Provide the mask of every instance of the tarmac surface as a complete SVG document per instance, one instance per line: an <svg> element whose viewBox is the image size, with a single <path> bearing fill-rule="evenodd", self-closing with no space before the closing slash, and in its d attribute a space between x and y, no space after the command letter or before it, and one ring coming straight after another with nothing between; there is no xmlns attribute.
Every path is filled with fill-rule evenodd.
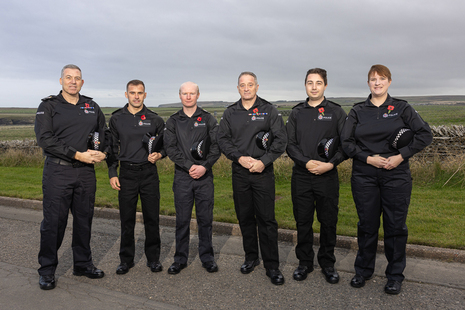
<svg viewBox="0 0 465 310"><path fill-rule="evenodd" d="M194 221L191 227L191 242L188 266L177 275L170 275L166 271L173 261L175 248L174 217L162 217L160 231L162 240L161 259L164 269L161 273L150 273L143 251L144 237L143 226L139 221L136 226L136 265L126 275L117 275L115 271L119 261L120 224L117 210L105 209L96 209L91 243L95 265L106 273L103 279L90 279L73 275L71 246L72 224L71 215L64 241L59 252L59 264L56 274L58 287L49 291L42 291L38 286L37 257L39 249L39 229L42 218L41 202L0 197L0 309L193 309L430 309L465 309L465 251L408 245L407 267L404 273L405 277L400 295L389 295L384 293L386 260L382 252L378 252L375 276L361 289L352 288L349 283L354 274L353 265L356 253L356 238L338 237L337 260L336 266L341 278L340 283L332 285L326 282L318 265L305 281L297 282L292 279L292 274L298 263L295 254L295 231L279 230L280 268L287 282L281 286L272 285L265 273L262 262L251 274L243 275L239 270L244 258L239 228L233 224L214 223L214 249L219 271L211 274L202 269L197 250L198 242ZM378 247L382 251L382 242Z"/></svg>

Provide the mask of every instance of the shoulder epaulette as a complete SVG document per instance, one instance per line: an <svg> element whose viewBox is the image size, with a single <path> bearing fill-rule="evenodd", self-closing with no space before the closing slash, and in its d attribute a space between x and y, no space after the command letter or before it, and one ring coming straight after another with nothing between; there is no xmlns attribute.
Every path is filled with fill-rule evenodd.
<svg viewBox="0 0 465 310"><path fill-rule="evenodd" d="M55 95L52 95L48 96L44 98L41 99L41 101L47 101L48 100L57 98L57 96Z"/></svg>
<svg viewBox="0 0 465 310"><path fill-rule="evenodd" d="M175 112L171 115L169 116L171 117L177 114L179 114L179 111L181 110L179 110Z"/></svg>
<svg viewBox="0 0 465 310"><path fill-rule="evenodd" d="M150 113L157 115L159 115L157 113L153 111L148 108L147 107L147 112Z"/></svg>
<svg viewBox="0 0 465 310"><path fill-rule="evenodd" d="M339 107L341 107L341 105L330 100L325 100L329 103L335 105Z"/></svg>
<svg viewBox="0 0 465 310"><path fill-rule="evenodd" d="M82 97L86 99L93 100L93 98L88 96L83 95L79 95Z"/></svg>
<svg viewBox="0 0 465 310"><path fill-rule="evenodd" d="M116 110L111 113L113 115L118 112L122 110L124 108L120 108Z"/></svg>
<svg viewBox="0 0 465 310"><path fill-rule="evenodd" d="M270 105L274 105L273 104L266 100L260 97L258 97L262 102Z"/></svg>
<svg viewBox="0 0 465 310"><path fill-rule="evenodd" d="M201 109L202 111L206 113L211 114L211 113L202 108Z"/></svg>
<svg viewBox="0 0 465 310"><path fill-rule="evenodd" d="M367 101L361 101L363 102L358 102L353 104L353 106L359 105L364 103Z"/></svg>
<svg viewBox="0 0 465 310"><path fill-rule="evenodd" d="M390 98L394 101L398 101L406 103L408 103L406 100L392 97Z"/></svg>
<svg viewBox="0 0 465 310"><path fill-rule="evenodd" d="M296 108L306 103L307 102L301 102L292 107L292 109Z"/></svg>
<svg viewBox="0 0 465 310"><path fill-rule="evenodd" d="M233 103L226 107L226 108L230 108L234 106L234 104L235 106L237 102L235 102Z"/></svg>

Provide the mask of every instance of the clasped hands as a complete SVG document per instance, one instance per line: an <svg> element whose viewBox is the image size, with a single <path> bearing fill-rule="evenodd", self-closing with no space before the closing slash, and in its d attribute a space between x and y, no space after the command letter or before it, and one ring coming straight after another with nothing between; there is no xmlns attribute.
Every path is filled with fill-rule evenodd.
<svg viewBox="0 0 465 310"><path fill-rule="evenodd" d="M334 168L334 165L331 163L322 162L317 160L311 160L307 162L306 167L308 171L316 175L320 175L325 173L328 171L329 171Z"/></svg>
<svg viewBox="0 0 465 310"><path fill-rule="evenodd" d="M382 168L387 170L391 170L397 167L403 160L402 156L403 155L400 154L392 156L385 158L381 156L371 156L367 157L367 164L369 164L377 168Z"/></svg>
<svg viewBox="0 0 465 310"><path fill-rule="evenodd" d="M77 151L75 154L74 159L84 163L91 164L99 163L100 162L106 158L106 156L103 152L99 151L93 150L88 149L86 152L81 152Z"/></svg>
<svg viewBox="0 0 465 310"><path fill-rule="evenodd" d="M265 168L265 166L261 160L258 160L253 158L249 156L241 156L238 161L240 165L249 170L249 172L254 173L262 173Z"/></svg>

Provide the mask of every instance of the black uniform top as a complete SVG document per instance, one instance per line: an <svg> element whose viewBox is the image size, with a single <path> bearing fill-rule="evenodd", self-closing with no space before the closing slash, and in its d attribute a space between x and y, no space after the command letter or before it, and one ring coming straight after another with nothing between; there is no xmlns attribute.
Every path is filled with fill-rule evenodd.
<svg viewBox="0 0 465 310"><path fill-rule="evenodd" d="M318 155L318 144L323 139L328 139L340 136L347 115L340 105L325 99L317 106L313 107L308 104L309 98L306 101L294 106L286 124L288 139L287 153L292 160L299 166L305 168L306 163L310 160L317 160L332 163L335 167L347 158L340 146L336 154L330 159L323 158Z"/></svg>
<svg viewBox="0 0 465 310"><path fill-rule="evenodd" d="M109 122L109 125L112 137L112 146L111 155L108 157L107 162L109 169L109 178L117 177L118 161L134 163L139 164L148 163L148 151L141 140L147 132L152 136L163 135L164 125L163 119L156 113L150 110L144 105L142 109L135 114L130 113L128 109L128 103L124 107L113 112ZM163 149L161 152L162 156L167 156Z"/></svg>
<svg viewBox="0 0 465 310"><path fill-rule="evenodd" d="M102 132L106 129L105 118L103 113L98 105L91 98L79 94L79 99L76 105L71 104L64 99L61 92L56 96L50 96L43 99L37 110L35 122L35 131L38 145L42 148L45 156L57 157L70 162L76 161L73 158L77 151L82 152L86 152L88 148L88 140L89 134L98 131ZM102 151L108 152L109 148L107 143Z"/></svg>
<svg viewBox="0 0 465 310"><path fill-rule="evenodd" d="M198 107L191 117L187 116L182 109L175 113L167 120L164 135L164 146L167 154L172 161L179 167L188 172L193 164L204 166L207 170L211 169L214 164L218 159L220 155L217 139L218 123L215 118L208 112ZM205 159L200 160L194 159L190 152L191 148L195 142L199 142L205 139L209 134L211 143Z"/></svg>
<svg viewBox="0 0 465 310"><path fill-rule="evenodd" d="M341 139L343 148L348 156L366 163L367 157L376 154L390 154L394 153L401 154L404 160L406 160L424 148L432 142L432 134L429 126L412 107L406 101L390 97L389 95L384 103L378 107L371 103L371 94L366 101L355 104L349 113L345 123ZM397 130L405 127L411 129L414 134L414 138L410 144L396 151L390 144L389 140L392 134Z"/></svg>
<svg viewBox="0 0 465 310"><path fill-rule="evenodd" d="M242 99L231 105L225 110L221 120L218 135L218 142L222 152L231 160L237 163L241 156L249 156L262 161L265 166L267 166L274 162L286 149L287 137L284 124L282 118L275 107L270 103L263 99L257 96L256 100L251 108L247 110L242 106ZM265 150L260 149L256 143L256 135L261 131L270 131L274 134L274 139L269 149Z"/></svg>

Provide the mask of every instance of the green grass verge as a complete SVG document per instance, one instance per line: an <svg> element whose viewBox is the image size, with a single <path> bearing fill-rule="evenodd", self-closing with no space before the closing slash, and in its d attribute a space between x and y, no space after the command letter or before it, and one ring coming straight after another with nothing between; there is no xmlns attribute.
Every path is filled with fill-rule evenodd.
<svg viewBox="0 0 465 310"><path fill-rule="evenodd" d="M460 171L446 187L441 187L453 172L453 168L447 170L438 164L432 172L436 176L425 176L428 180L423 179L415 182L407 222L409 230L409 243L460 249L465 249L465 234L463 234L463 225L465 221L465 204L463 184L464 172ZM0 166L0 195L20 198L42 200L42 166L35 164L27 166L4 166ZM215 201L214 220L221 222L237 223L232 196L230 162L222 157L214 168ZM286 160L276 164L276 217L280 228L295 229L290 192L290 169ZM358 219L352 197L346 170L351 168L348 163L340 168L342 181L340 188L339 218L337 231L338 235L355 236ZM168 159L164 159L159 164L161 203L160 215L175 215L172 187L173 177L173 165ZM118 193L110 187L106 167L103 163L96 167L97 186L96 205L101 207L118 208L117 197ZM315 217L314 231L319 233L319 225ZM383 236L383 232L380 228L380 240Z"/></svg>

